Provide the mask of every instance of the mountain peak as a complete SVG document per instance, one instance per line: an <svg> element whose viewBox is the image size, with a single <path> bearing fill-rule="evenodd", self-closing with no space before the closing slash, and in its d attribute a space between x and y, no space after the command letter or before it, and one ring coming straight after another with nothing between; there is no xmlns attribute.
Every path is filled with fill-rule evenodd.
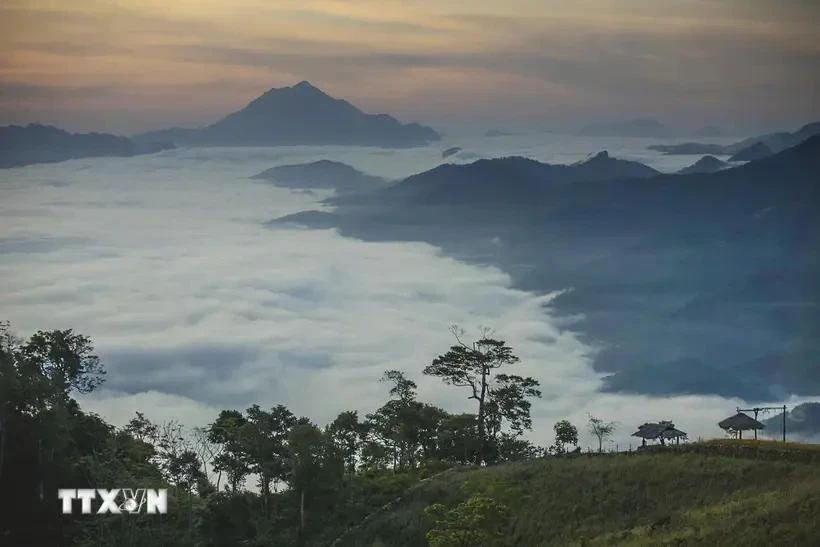
<svg viewBox="0 0 820 547"><path fill-rule="evenodd" d="M393 147L422 146L441 138L433 129L417 125L403 124L391 116L366 114L348 102L336 99L314 86L307 79L288 87L272 88L250 102L246 106L188 137L192 144L216 146L226 145L235 146L307 145L336 144Z"/></svg>
<svg viewBox="0 0 820 547"><path fill-rule="evenodd" d="M291 87L294 89L307 90L317 90L319 89L314 86L307 80L303 80Z"/></svg>

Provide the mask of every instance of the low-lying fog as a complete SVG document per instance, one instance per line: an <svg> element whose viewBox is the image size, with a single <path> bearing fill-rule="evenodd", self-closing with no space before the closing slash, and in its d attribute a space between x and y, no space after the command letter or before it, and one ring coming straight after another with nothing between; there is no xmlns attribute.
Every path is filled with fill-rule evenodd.
<svg viewBox="0 0 820 547"><path fill-rule="evenodd" d="M486 324L511 344L521 358L520 371L540 379L544 398L533 405L534 443L550 444L554 421L567 417L581 430L584 447L593 444L584 427L587 412L622 423L614 442L621 447L639 442L628 437L643 421L671 419L692 438L722 435L716 424L744 402L716 397L689 396L659 399L597 393L601 377L590 367L590 351L573 332L573 323L552 316L549 295L512 290L508 276L498 269L469 266L442 255L436 248L420 243L366 243L341 237L334 232L262 227L266 220L316 206L323 195L295 192L247 178L274 165L334 158L371 174L397 179L438 165L443 148L460 145L464 152L449 161L518 154L556 163L574 162L605 148L614 156L641 161L664 171L676 170L698 159L690 156L661 156L645 149L647 142L639 139L612 140L543 135L532 137L464 139L422 149L392 150L353 148L181 149L145 157L83 160L0 171L0 309L18 335L27 336L37 329L70 328L91 336L108 371L107 383L81 403L116 424L124 424L138 409L154 420L177 419L187 425L205 425L223 408L269 407L279 402L323 425L347 408L369 413L387 399L386 386L376 381L384 369L400 368L419 383L419 397L453 410L472 410L465 391L422 376L421 369L452 343L447 325L458 322L469 334Z"/></svg>

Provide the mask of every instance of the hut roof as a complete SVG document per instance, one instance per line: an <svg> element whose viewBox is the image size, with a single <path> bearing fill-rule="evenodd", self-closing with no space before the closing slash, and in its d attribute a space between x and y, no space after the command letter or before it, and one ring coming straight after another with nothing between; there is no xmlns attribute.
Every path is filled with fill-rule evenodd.
<svg viewBox="0 0 820 547"><path fill-rule="evenodd" d="M746 430L763 429L766 427L762 423L739 411L738 413L718 423L719 427L725 430L732 430L739 431Z"/></svg>
<svg viewBox="0 0 820 547"><path fill-rule="evenodd" d="M632 436L647 439L656 439L665 436L665 432L671 430L675 430L673 422L664 421L656 423L646 423L640 426L637 432L633 433Z"/></svg>
<svg viewBox="0 0 820 547"><path fill-rule="evenodd" d="M673 427L674 428L667 429L663 431L662 436L667 439L674 438L687 438L687 434L684 432L677 429Z"/></svg>

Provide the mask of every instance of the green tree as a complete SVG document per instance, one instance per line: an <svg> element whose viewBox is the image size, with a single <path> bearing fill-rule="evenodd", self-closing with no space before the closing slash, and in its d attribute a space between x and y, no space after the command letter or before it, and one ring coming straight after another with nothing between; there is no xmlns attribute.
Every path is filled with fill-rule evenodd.
<svg viewBox="0 0 820 547"><path fill-rule="evenodd" d="M220 454L213 459L213 470L226 473L232 492L236 493L243 484L245 479L250 472L250 466L243 442L242 429L247 421L240 411L233 410L222 410L216 421L211 424L208 429L208 440L222 446Z"/></svg>
<svg viewBox="0 0 820 547"><path fill-rule="evenodd" d="M157 442L159 435L159 427L144 416L142 412L137 411L135 417L130 420L124 428L124 431L134 438L138 440L153 444Z"/></svg>
<svg viewBox="0 0 820 547"><path fill-rule="evenodd" d="M321 431L313 424L304 422L292 427L288 438L291 457L291 465L290 484L297 497L299 506L298 517L299 538L304 539L306 523L306 504L310 502L309 497L313 489L322 479L321 475L324 439Z"/></svg>
<svg viewBox="0 0 820 547"><path fill-rule="evenodd" d="M415 467L419 460L432 456L436 450L436 439L438 427L441 421L448 414L441 409L415 400L416 384L398 371L386 371L380 381L390 381L394 384L389 393L392 398L375 412L366 416L365 429L369 442L383 445L384 451L378 450L371 444L368 445L368 458L382 453L389 461L384 462L395 470Z"/></svg>
<svg viewBox="0 0 820 547"><path fill-rule="evenodd" d="M351 474L355 473L356 469L357 457L361 448L361 444L362 438L366 431L364 425L359 420L357 411L344 411L337 416L327 429L327 434L337 448L343 460L346 473Z"/></svg>
<svg viewBox="0 0 820 547"><path fill-rule="evenodd" d="M426 508L425 513L435 522L425 536L431 547L500 547L505 545L505 532L508 526L510 512L507 506L486 495L478 493L472 496L467 500L449 509L441 504L434 504Z"/></svg>
<svg viewBox="0 0 820 547"><path fill-rule="evenodd" d="M241 429L240 436L241 447L246 455L249 466L249 471L258 475L266 516L268 512L268 502L271 491L271 484L275 481L285 481L289 471L289 454L287 444L289 432L296 422L296 418L284 405L277 405L269 411L264 411L256 404L246 410L246 420Z"/></svg>
<svg viewBox="0 0 820 547"><path fill-rule="evenodd" d="M463 331L454 326L451 330L457 342L444 355L440 355L423 370L425 374L439 377L447 384L469 388L468 398L477 401L477 433L480 447L474 457L475 462L491 461L497 451L492 442L500 433L505 420L515 433L531 428L529 415L530 405L527 397L541 397L537 389L538 383L534 378L503 374L494 375L496 370L517 363L519 359L505 342L493 338L490 330L482 329L479 339L469 345L463 341Z"/></svg>
<svg viewBox="0 0 820 547"><path fill-rule="evenodd" d="M438 429L438 454L441 459L455 463L466 464L473 460L475 454L479 448L479 443L477 433L477 420L475 414L466 414L451 415L442 420Z"/></svg>
<svg viewBox="0 0 820 547"><path fill-rule="evenodd" d="M576 427L566 420L562 420L555 423L554 427L555 437L555 442L552 448L557 454L563 454L567 452L567 446L577 446L578 442L578 432Z"/></svg>

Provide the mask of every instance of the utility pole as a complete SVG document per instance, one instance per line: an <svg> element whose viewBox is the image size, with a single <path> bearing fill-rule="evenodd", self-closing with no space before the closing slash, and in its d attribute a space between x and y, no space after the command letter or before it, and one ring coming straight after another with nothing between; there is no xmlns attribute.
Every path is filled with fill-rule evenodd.
<svg viewBox="0 0 820 547"><path fill-rule="evenodd" d="M754 412L754 418L757 422L758 415L760 412L777 411L782 411L783 420L782 429L782 439L785 444L786 440L786 404L781 407L756 407L749 409L742 409L737 406L737 412ZM756 441L757 438L757 431L755 428L754 433L754 437Z"/></svg>

